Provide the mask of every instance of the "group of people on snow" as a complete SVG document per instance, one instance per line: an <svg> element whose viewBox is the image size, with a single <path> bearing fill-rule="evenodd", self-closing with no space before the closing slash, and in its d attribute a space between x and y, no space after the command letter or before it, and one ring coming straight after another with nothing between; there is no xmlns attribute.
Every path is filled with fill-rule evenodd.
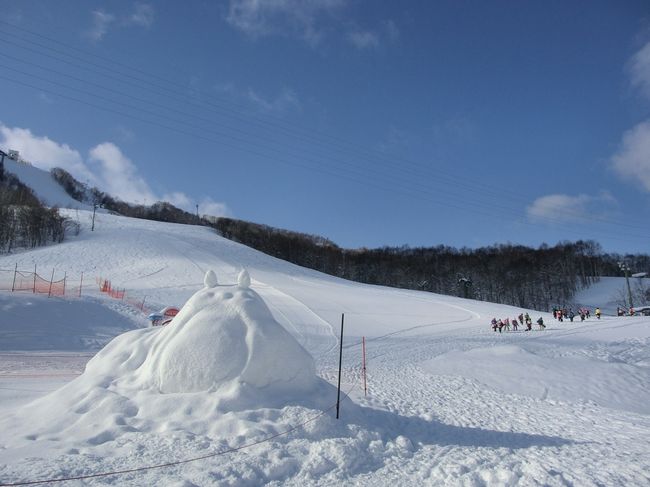
<svg viewBox="0 0 650 487"><path fill-rule="evenodd" d="M532 330L532 325L533 321L528 312L524 313L520 313L518 317L501 319L493 318L491 321L491 328L496 332L510 331L512 329L517 332L519 326L525 326L524 331L528 331ZM560 308L554 307L551 313L555 319L561 322L568 318L572 323L576 315L572 308ZM591 316L589 308L582 307L577 310L581 320L582 321ZM540 330L547 328L541 315L536 322ZM601 319L601 310L597 307L594 312L597 319Z"/></svg>
<svg viewBox="0 0 650 487"><path fill-rule="evenodd" d="M518 326L525 326L524 331L528 331L532 330L532 319L528 313L521 313L518 317L514 317L511 321L509 317L502 319L493 318L491 321L492 331L501 333L505 328L505 331L510 331L512 326L513 331L518 331ZM537 321L539 329L542 330L546 328L542 317L540 316Z"/></svg>
<svg viewBox="0 0 650 487"><path fill-rule="evenodd" d="M623 307L617 307L617 316L624 316L627 314L629 314L629 316L635 316L635 311L633 307L630 307L627 313Z"/></svg>
<svg viewBox="0 0 650 487"><path fill-rule="evenodd" d="M576 315L572 308L559 308L553 307L552 313L554 318L561 322L568 318L572 323ZM590 309L585 307L580 307L578 310L578 314L580 317L581 322L590 317ZM599 320L601 316L601 310L597 307L595 310L595 315Z"/></svg>

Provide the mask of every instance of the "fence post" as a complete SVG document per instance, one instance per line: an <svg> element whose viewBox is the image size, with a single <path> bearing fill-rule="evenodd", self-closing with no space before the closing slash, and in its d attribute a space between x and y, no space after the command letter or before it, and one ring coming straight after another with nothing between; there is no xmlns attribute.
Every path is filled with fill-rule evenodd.
<svg viewBox="0 0 650 487"><path fill-rule="evenodd" d="M362 365L363 365L362 369L364 384L364 396L367 396L367 391L366 370L366 354L365 341L365 337L362 337Z"/></svg>
<svg viewBox="0 0 650 487"><path fill-rule="evenodd" d="M341 376L342 368L342 350L343 336L344 318L344 314L342 314L341 325L341 334L340 345L339 362L338 385L337 395L336 414L336 419L339 419L340 401Z"/></svg>
<svg viewBox="0 0 650 487"><path fill-rule="evenodd" d="M35 263L34 270L33 287L33 294L35 294L36 282L36 278L37 274L36 272L37 270L36 265Z"/></svg>
<svg viewBox="0 0 650 487"><path fill-rule="evenodd" d="M52 271L51 281L50 282L48 294L48 297L52 296L51 295L52 286L54 273L54 268Z"/></svg>
<svg viewBox="0 0 650 487"><path fill-rule="evenodd" d="M17 262L15 265L15 270L13 280L12 287L12 291L13 293L15 289L15 285L17 270Z"/></svg>
<svg viewBox="0 0 650 487"><path fill-rule="evenodd" d="M83 271L81 274L81 278L79 290L79 297L81 297L83 282Z"/></svg>

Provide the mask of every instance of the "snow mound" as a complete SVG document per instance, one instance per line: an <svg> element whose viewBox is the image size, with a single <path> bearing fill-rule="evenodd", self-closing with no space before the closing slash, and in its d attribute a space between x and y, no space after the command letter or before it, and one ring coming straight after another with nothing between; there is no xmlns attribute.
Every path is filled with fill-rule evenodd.
<svg viewBox="0 0 650 487"><path fill-rule="evenodd" d="M141 382L152 384L164 393L211 391L231 397L239 395L245 390L256 390L260 396L293 393L300 394L313 388L316 380L315 367L311 356L273 317L267 306L255 291L244 286L217 288L209 271L205 279L207 285L191 297L171 323L161 330L153 345L147 358L137 373Z"/></svg>
<svg viewBox="0 0 650 487"><path fill-rule="evenodd" d="M20 448L38 439L69 438L52 447L63 452L72 445L98 446L132 434L165 434L170 431L188 431L213 438L230 438L237 443L248 437L270 436L286 426L284 412L301 411L308 416L327 408L336 400L336 389L316 374L312 357L274 318L261 297L248 287L216 285L214 273L207 273L205 286L192 296L171 323L165 326L134 330L117 336L87 363L84 373L60 389L0 418L0 430L13 446Z"/></svg>

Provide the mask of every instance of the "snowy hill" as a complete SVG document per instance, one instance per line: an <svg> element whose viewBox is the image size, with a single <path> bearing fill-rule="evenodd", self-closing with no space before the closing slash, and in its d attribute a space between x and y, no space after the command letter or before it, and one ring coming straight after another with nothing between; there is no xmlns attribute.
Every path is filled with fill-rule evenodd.
<svg viewBox="0 0 650 487"><path fill-rule="evenodd" d="M43 297L29 291L0 293L0 484L100 475L77 481L95 485L600 485L649 485L650 465L647 439L650 433L650 317L630 317L558 323L548 314L446 296L358 284L297 267L222 238L208 228L155 222L98 214L94 233L90 231L91 210L67 210L66 215L80 223L82 232L60 244L0 257L0 268L10 277L15 269L53 273L75 283L84 274L81 296ZM511 319L525 311L546 321L546 330L493 332L489 324L492 317ZM168 305L187 306L167 327L148 328L145 314L129 303L130 296L154 310ZM343 347L343 389L351 396L342 403L340 420L335 420L335 386L342 312L345 320ZM99 291L98 278L109 279L114 288L127 290L125 299L114 299ZM368 395L363 394L361 337L366 341ZM254 346L268 328L270 348ZM243 268L250 274L250 285L240 278ZM219 282L204 277L213 269Z"/></svg>
<svg viewBox="0 0 650 487"><path fill-rule="evenodd" d="M89 206L71 198L57 182L50 173L27 163L19 162L5 157L4 162L5 171L14 174L24 184L31 188L40 200L47 206L74 209L88 209Z"/></svg>

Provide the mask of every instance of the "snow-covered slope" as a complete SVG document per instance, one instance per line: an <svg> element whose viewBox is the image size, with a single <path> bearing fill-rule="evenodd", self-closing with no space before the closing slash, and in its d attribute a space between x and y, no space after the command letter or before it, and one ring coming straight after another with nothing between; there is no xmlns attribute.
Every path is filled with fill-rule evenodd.
<svg viewBox="0 0 650 487"><path fill-rule="evenodd" d="M598 282L583 290L578 292L574 298L574 302L584 304L592 308L599 306L604 313L615 315L616 311L619 306L627 307L628 299L628 291L625 277L603 277ZM629 278L630 288L632 292L636 295L636 291L640 285L646 290L650 285L650 279L646 278ZM647 304L636 301L635 305L636 307Z"/></svg>
<svg viewBox="0 0 650 487"><path fill-rule="evenodd" d="M82 226L81 234L60 244L0 257L0 269L54 269L73 278L82 272L91 285L80 297L68 300L19 295L32 304L18 304L18 295L2 294L0 324L1 343L0 370L0 483L79 476L133 469L201 457L188 463L84 480L93 485L582 485L649 485L650 463L647 439L650 434L650 317L591 319L583 323L555 322L548 314L528 312L547 321L547 330L494 333L489 326L491 317L512 318L525 310L457 298L353 283L294 266L222 238L205 228L98 215L94 232L89 231L91 211L68 211ZM215 303L238 299L238 277L244 267L251 275L251 290L263 300L271 315L259 314L258 330L273 319L313 357L316 375L335 385L341 315L345 312L343 384L351 399L343 402L340 421L334 418L336 397L331 386L313 394L308 386L291 388L291 394L261 394L264 399L240 401L225 410L220 380L205 390L227 364L214 367L182 358L184 351L203 350L198 356L227 357L232 367L249 345L216 343L209 326L231 325L245 306L244 301L223 312L209 306L190 340L161 339L174 328L139 329L122 335L91 360L86 373L48 397L47 392L70 380L99 342L76 336L100 335L144 326L144 316L97 291L93 278L101 276L157 307L183 304L203 288L206 271L215 270L219 283ZM158 344L174 342L173 369L200 385L189 390L154 387L142 378L160 377L168 367L148 358ZM255 359L273 378L285 357L292 362L297 355L280 344ZM361 337L367 337L368 396L364 395L361 373ZM37 353L44 335L58 333L58 345ZM106 313L91 312L99 303L107 307ZM194 379L191 363L203 368ZM295 367L310 371L301 358ZM36 313L10 311L36 307ZM41 329L33 317L44 316ZM22 319L30 326L20 329Z"/></svg>
<svg viewBox="0 0 650 487"><path fill-rule="evenodd" d="M22 182L32 189L39 199L46 205L52 207L56 206L61 208L80 209L88 209L89 205L84 204L71 198L54 179L49 172L43 170L29 164L18 162L5 157L4 162L5 171L14 174Z"/></svg>

